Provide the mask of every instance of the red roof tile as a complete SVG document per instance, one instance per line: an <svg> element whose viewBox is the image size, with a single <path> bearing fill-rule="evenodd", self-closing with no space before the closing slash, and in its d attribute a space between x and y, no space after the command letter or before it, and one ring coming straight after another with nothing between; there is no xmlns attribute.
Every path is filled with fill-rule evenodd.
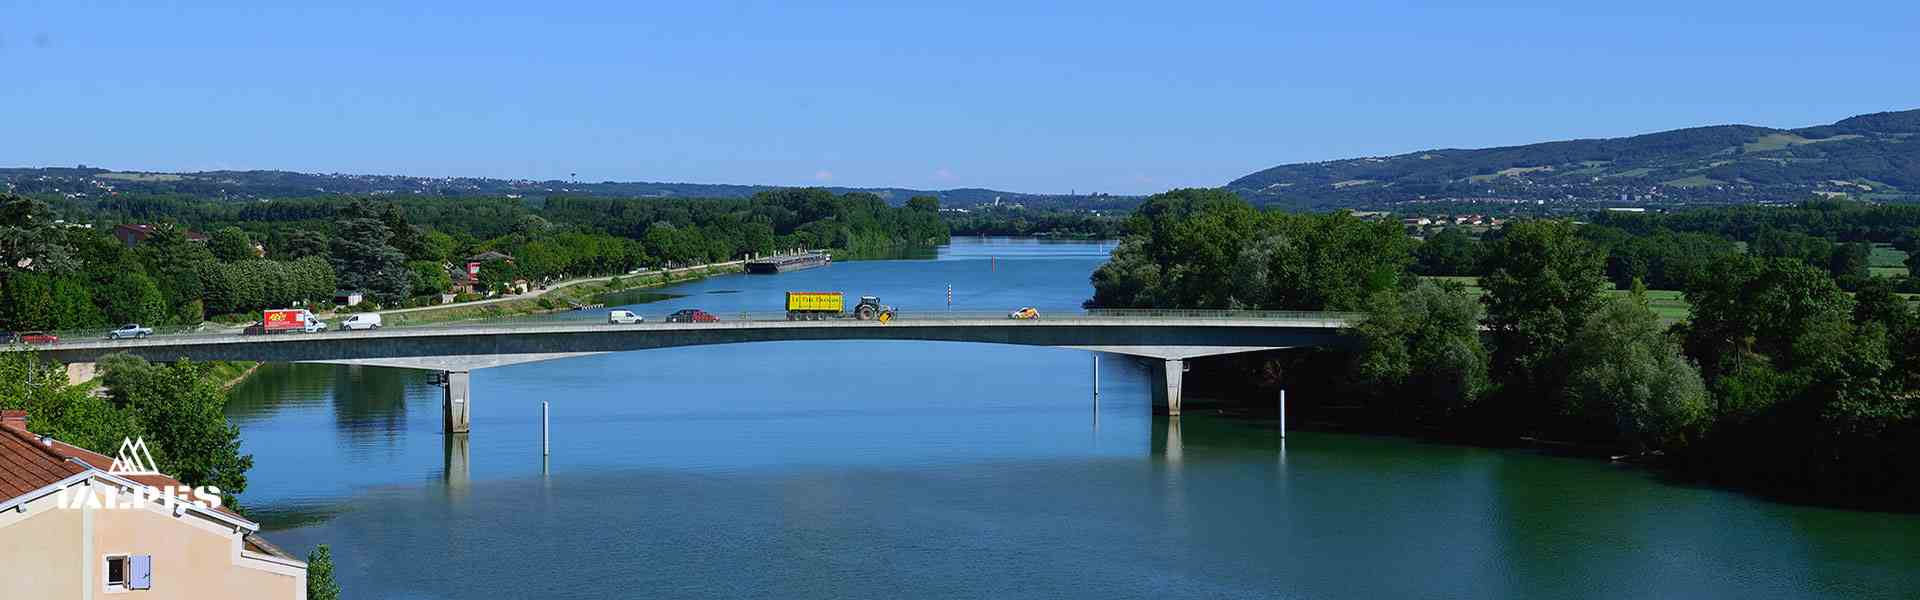
<svg viewBox="0 0 1920 600"><path fill-rule="evenodd" d="M81 466L65 460L63 456L40 443L37 437L23 429L11 427L0 427L0 499L12 499L55 483L86 470Z"/></svg>

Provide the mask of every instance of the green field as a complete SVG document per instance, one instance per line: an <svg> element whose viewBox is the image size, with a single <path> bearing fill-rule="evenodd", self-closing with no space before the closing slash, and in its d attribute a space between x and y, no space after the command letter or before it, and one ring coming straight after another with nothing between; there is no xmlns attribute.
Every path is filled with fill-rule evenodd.
<svg viewBox="0 0 1920 600"><path fill-rule="evenodd" d="M1675 322L1686 319L1690 313L1690 305L1686 302L1683 292L1675 290L1648 290L1647 294L1650 308L1664 321ZM1464 284L1471 293L1484 295L1485 290L1479 286L1479 278L1471 276L1430 276L1424 278L1439 281L1451 281ZM1607 290L1610 295L1624 296L1631 294L1628 290Z"/></svg>
<svg viewBox="0 0 1920 600"><path fill-rule="evenodd" d="M1873 245L1869 260L1870 271L1873 276L1888 277L1908 274L1908 270L1905 264L1907 253L1884 243L1877 243Z"/></svg>

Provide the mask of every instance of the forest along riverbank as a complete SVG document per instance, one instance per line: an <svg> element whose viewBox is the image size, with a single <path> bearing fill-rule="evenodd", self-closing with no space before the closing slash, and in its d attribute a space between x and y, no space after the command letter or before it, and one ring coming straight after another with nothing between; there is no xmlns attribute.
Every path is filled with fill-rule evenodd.
<svg viewBox="0 0 1920 600"><path fill-rule="evenodd" d="M1920 586L1920 516L1794 506L1718 489L1668 484L1649 473L1597 461L1370 436L1298 431L1281 441L1269 421L1189 413L1178 421L1153 417L1147 369L1125 356L1101 355L1098 409L1092 401L1091 355L1075 350L983 344L847 341L722 345L598 355L474 371L474 431L457 439L440 434L440 391L423 371L323 365L267 365L235 391L228 410L255 462L246 504L276 542L296 554L331 543L341 584L354 597L556 596L622 599L638 588L674 597L1132 597L1147 591L1220 597L1629 597L1898 598ZM724 275L659 288L675 297L647 305L649 313L697 307L718 314L776 307L789 289L874 295L907 311L944 311L950 285L956 310L1074 311L1093 292L1088 278L1114 245L958 238L931 260L848 262L776 276ZM551 456L541 457L542 401L551 405ZM605 586L607 571L631 574L627 586ZM1380 569L1382 548L1392 548L1392 569Z"/></svg>

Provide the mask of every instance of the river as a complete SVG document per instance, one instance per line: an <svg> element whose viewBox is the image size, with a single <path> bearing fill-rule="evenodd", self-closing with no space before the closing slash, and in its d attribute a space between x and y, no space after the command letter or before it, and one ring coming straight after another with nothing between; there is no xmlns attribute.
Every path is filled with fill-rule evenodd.
<svg viewBox="0 0 1920 600"><path fill-rule="evenodd" d="M1920 517L1787 505L1723 490L1669 484L1648 471L1586 460L1347 434L1294 432L1281 441L1270 424L1191 414L1173 422L1150 415L1146 371L1126 357L1103 356L1097 414L1091 401L1090 356L1081 351L962 343L790 342L657 350L557 360L473 372L473 432L458 445L441 434L440 392L422 371L316 365L267 365L235 389L229 412L256 461L242 503L266 527L267 538L301 555L319 543L333 546L337 578L350 598L1401 598L1911 598L1920 591ZM1092 293L1088 280L1112 244L965 238L926 260L854 262L775 276L728 275L669 287L678 298L632 308L651 317L690 306L717 313L777 310L787 289L876 294L905 311L946 310L949 285L955 310L1073 310ZM551 457L540 454L540 401L552 403Z"/></svg>

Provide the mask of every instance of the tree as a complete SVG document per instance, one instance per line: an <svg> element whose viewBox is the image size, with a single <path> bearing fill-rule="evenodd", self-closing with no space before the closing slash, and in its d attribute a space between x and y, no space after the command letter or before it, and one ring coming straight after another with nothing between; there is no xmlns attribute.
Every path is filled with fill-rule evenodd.
<svg viewBox="0 0 1920 600"><path fill-rule="evenodd" d="M1836 245L1830 257L1829 270L1836 279L1844 279L1863 280L1870 276L1870 261L1871 247L1868 243L1856 242Z"/></svg>
<svg viewBox="0 0 1920 600"><path fill-rule="evenodd" d="M55 308L51 278L36 272L17 272L0 282L5 287L0 289L0 325L15 330L48 329L57 328L59 316Z"/></svg>
<svg viewBox="0 0 1920 600"><path fill-rule="evenodd" d="M86 449L111 455L123 439L140 436L139 423L129 412L119 409L105 398L97 397L90 393L91 384L69 385L67 375L61 364L43 360L34 352L0 352L0 409L27 411L31 430Z"/></svg>
<svg viewBox="0 0 1920 600"><path fill-rule="evenodd" d="M139 357L104 357L100 362L109 394L137 415L141 430L162 472L167 472L189 486L215 486L230 498L244 491L247 482L245 472L252 467L252 456L241 454L238 429L227 421L223 411L227 398L220 383L207 378L204 365L185 360L165 365L151 365Z"/></svg>
<svg viewBox="0 0 1920 600"><path fill-rule="evenodd" d="M8 193L0 194L0 279L13 270L31 268L42 273L60 273L70 271L76 266L70 249L64 244L59 227L54 224L51 211L45 203Z"/></svg>
<svg viewBox="0 0 1920 600"><path fill-rule="evenodd" d="M907 209L927 213L938 213L940 209L940 203L938 198L934 196L923 196L910 197L905 206Z"/></svg>
<svg viewBox="0 0 1920 600"><path fill-rule="evenodd" d="M1481 307L1478 299L1456 283L1421 280L1410 289L1378 292L1369 301L1364 319L1353 328L1364 344L1357 358L1360 376L1377 387L1380 393L1396 410L1390 412L1432 425L1450 418L1475 404L1488 390L1488 353L1480 338Z"/></svg>
<svg viewBox="0 0 1920 600"><path fill-rule="evenodd" d="M209 249L218 260L230 262L249 260L257 258L253 246L253 241L247 233L237 227L229 226L216 231L208 242Z"/></svg>
<svg viewBox="0 0 1920 600"><path fill-rule="evenodd" d="M387 243L390 236L387 227L379 220L358 215L369 209L362 208L344 210L338 234L332 241L332 260L337 284L343 289L363 291L380 303L398 303L410 295L411 273L406 267L406 255Z"/></svg>
<svg viewBox="0 0 1920 600"><path fill-rule="evenodd" d="M178 321L184 323L198 323L204 315L200 299L204 291L201 284L201 265L216 260L205 245L189 241L180 229L170 224L161 224L155 232L139 245L136 252L163 295L170 300L170 310Z"/></svg>
<svg viewBox="0 0 1920 600"><path fill-rule="evenodd" d="M413 293L423 295L443 292L451 288L451 276L448 270L439 263L430 261L411 261L407 265L411 273L411 286Z"/></svg>
<svg viewBox="0 0 1920 600"><path fill-rule="evenodd" d="M338 600L342 591L334 577L334 567L329 546L322 543L307 555L307 590L306 599L311 600Z"/></svg>
<svg viewBox="0 0 1920 600"><path fill-rule="evenodd" d="M1534 412L1541 417L1557 411L1527 411L1525 404L1552 398L1562 386L1572 366L1567 357L1571 342L1600 304L1606 282L1603 276L1604 257L1598 249L1575 235L1575 225L1567 221L1524 221L1507 226L1502 236L1489 249L1487 264L1491 272L1480 280L1486 290L1487 322L1494 340L1493 371L1495 381L1499 382L1508 407L1516 413ZM1541 422L1521 414L1507 414L1531 422Z"/></svg>
<svg viewBox="0 0 1920 600"><path fill-rule="evenodd" d="M1481 256L1480 244L1461 227L1449 227L1431 237L1414 249L1415 271L1423 275L1442 276L1461 276L1477 274Z"/></svg>
<svg viewBox="0 0 1920 600"><path fill-rule="evenodd" d="M1716 262L1709 277L1703 277L1685 292L1692 313L1684 329L1685 347L1710 381L1739 369L1739 363L1757 356L1773 361L1775 369L1793 370L1793 345L1820 322L1850 319L1854 303L1825 271L1790 258L1760 259L1735 255Z"/></svg>
<svg viewBox="0 0 1920 600"><path fill-rule="evenodd" d="M326 258L330 251L330 243L326 236L320 232L304 229L299 229L289 233L277 249L276 256L283 260L295 260L307 257L315 257Z"/></svg>
<svg viewBox="0 0 1920 600"><path fill-rule="evenodd" d="M1708 415L1709 398L1698 369L1682 355L1677 344L1665 334L1658 316L1648 306L1644 291L1637 288L1631 297L1609 299L1586 322L1572 341L1571 352L1573 367L1565 393L1564 415L1573 418L1575 431L1585 439L1620 442L1640 451L1659 449L1671 451L1683 450L1703 425Z"/></svg>

